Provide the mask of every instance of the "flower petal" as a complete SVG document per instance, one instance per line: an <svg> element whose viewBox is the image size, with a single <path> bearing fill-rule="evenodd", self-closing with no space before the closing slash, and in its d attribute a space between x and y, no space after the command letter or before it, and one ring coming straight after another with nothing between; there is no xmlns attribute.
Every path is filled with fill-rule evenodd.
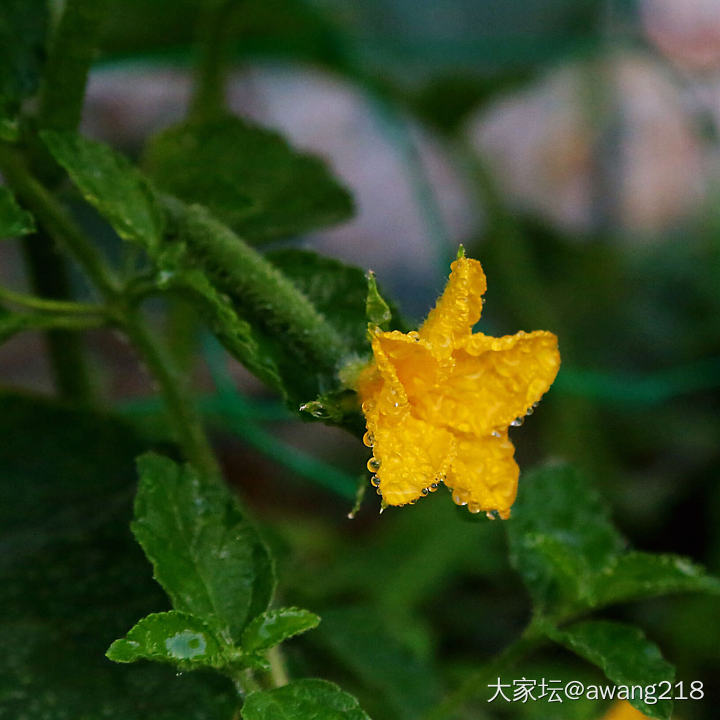
<svg viewBox="0 0 720 720"><path fill-rule="evenodd" d="M445 428L435 427L413 415L413 408L398 373L404 376L413 389L417 383L433 383L437 364L429 350L411 337L395 332L376 334L373 339L374 363L360 376L358 389L373 449L373 456L367 465L380 479L380 490L385 502L390 505L402 505L422 497L422 491L446 473L454 456L455 438Z"/></svg>
<svg viewBox="0 0 720 720"><path fill-rule="evenodd" d="M524 415L550 387L559 369L560 359L555 335L544 330L498 338L477 334L468 337L453 354L454 368L437 392L415 398L417 416L427 421L464 433L485 436L496 430L503 430L516 418Z"/></svg>
<svg viewBox="0 0 720 720"><path fill-rule="evenodd" d="M372 458L368 466L375 471L380 483L379 488L385 502L390 505L399 505L411 502L423 496L423 490L446 474L454 457L455 439L449 431L431 425L414 417L407 406L393 416L382 415L380 409L367 414L367 426L373 442L373 459L380 462L376 470L372 468Z"/></svg>
<svg viewBox="0 0 720 720"><path fill-rule="evenodd" d="M470 335L473 325L480 319L482 308L482 297L487 287L485 275L479 262L465 257L461 257L452 263L450 276L445 290L419 331L420 337L431 344L438 356L448 355L461 339Z"/></svg>
<svg viewBox="0 0 720 720"><path fill-rule="evenodd" d="M498 437L472 438L468 436L458 439L457 454L452 464L445 483L453 492L453 499L459 504L467 503L469 509L473 512L497 510L501 518L507 518L516 496L519 473L519 469L514 459L514 447L505 432Z"/></svg>
<svg viewBox="0 0 720 720"><path fill-rule="evenodd" d="M373 339L373 352L379 369L384 377L398 380L411 404L414 398L434 392L436 387L447 375L447 371L433 353L429 345L420 339L417 333L404 334L396 331L377 334Z"/></svg>

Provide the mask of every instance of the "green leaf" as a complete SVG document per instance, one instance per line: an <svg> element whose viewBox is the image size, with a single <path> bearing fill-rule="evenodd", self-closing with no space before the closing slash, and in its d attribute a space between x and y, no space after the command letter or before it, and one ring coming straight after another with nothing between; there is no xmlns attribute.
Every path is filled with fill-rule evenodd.
<svg viewBox="0 0 720 720"><path fill-rule="evenodd" d="M168 459L154 454L145 454L138 461L140 483L135 503L135 519L130 527L154 568L154 576L170 597L174 609L197 616L218 630L224 641L239 641L244 627L253 618L268 607L274 588L274 570L267 550L254 529L244 517L236 500L221 483L202 478L189 466L180 466Z"/></svg>
<svg viewBox="0 0 720 720"><path fill-rule="evenodd" d="M30 213L19 207L14 197L8 188L0 185L0 238L15 237L28 234L34 232L35 228L34 219Z"/></svg>
<svg viewBox="0 0 720 720"><path fill-rule="evenodd" d="M641 552L629 552L618 557L598 578L594 604L598 606L645 597L682 592L705 592L720 595L720 579L706 574L705 569L681 556L653 554Z"/></svg>
<svg viewBox="0 0 720 720"><path fill-rule="evenodd" d="M370 271L367 276L366 311L366 318L368 323L384 330L388 330L392 317L392 311L380 293L377 284L374 273Z"/></svg>
<svg viewBox="0 0 720 720"><path fill-rule="evenodd" d="M169 663L187 671L201 667L221 667L225 662L221 643L208 625L198 618L188 614L175 611L160 613L154 613L140 620L127 634L125 638L114 641L105 655L114 662L128 663L143 659Z"/></svg>
<svg viewBox="0 0 720 720"><path fill-rule="evenodd" d="M252 620L242 633L242 648L248 652L256 652L268 649L294 636L317 627L320 621L320 617L306 610L293 607L286 607L267 611Z"/></svg>
<svg viewBox="0 0 720 720"><path fill-rule="evenodd" d="M636 627L609 621L587 621L574 624L562 630L552 630L548 633L551 638L602 669L608 679L618 686L650 686L662 682L673 682L675 674L674 667L664 660L657 646L647 640L643 632ZM650 717L665 720L670 719L673 704L671 700L660 700L655 704L649 704L637 697L628 700L636 708Z"/></svg>
<svg viewBox="0 0 720 720"><path fill-rule="evenodd" d="M543 609L575 606L579 604L594 604L598 572L611 563L624 546L624 542L609 521L604 504L582 475L569 466L558 465L540 469L523 476L511 520L507 523L512 563L522 576L536 604Z"/></svg>
<svg viewBox="0 0 720 720"><path fill-rule="evenodd" d="M151 176L158 186L185 201L204 205L248 241L259 242L290 236L342 221L352 215L353 207L350 195L332 176L319 158L294 151L279 134L229 116L203 123L188 122L169 128L152 139L147 149L145 163Z"/></svg>
<svg viewBox="0 0 720 720"><path fill-rule="evenodd" d="M334 684L320 679L306 679L293 682L283 687L250 694L242 708L242 720L370 720L368 715L359 707L357 700Z"/></svg>
<svg viewBox="0 0 720 720"><path fill-rule="evenodd" d="M160 587L152 581L146 559L128 529L135 483L134 457L147 446L145 440L125 423L104 414L74 409L49 401L0 393L0 546L0 594L2 651L0 655L0 718L30 717L57 720L115 717L125 720L227 720L235 710L236 698L232 684L214 672L199 671L176 677L176 669L160 663L114 664L103 655L112 641L124 634L134 621L167 603Z"/></svg>
<svg viewBox="0 0 720 720"><path fill-rule="evenodd" d="M377 705L382 707L388 715L399 720L413 720L424 715L440 698L440 691L434 669L398 639L394 633L392 625L379 616L377 607L368 605L323 611L323 621L318 631L309 636L313 642L318 644L331 654L333 664L339 663L356 677L370 694L362 700L368 707Z"/></svg>
<svg viewBox="0 0 720 720"><path fill-rule="evenodd" d="M0 116L10 117L16 114L23 99L33 94L38 86L45 53L45 43L47 27L48 6L44 0L4 0L0 17Z"/></svg>
<svg viewBox="0 0 720 720"><path fill-rule="evenodd" d="M512 562L523 578L539 608L559 614L602 606L617 602L675 592L703 592L720 593L720 580L706 574L703 568L682 557L627 551L621 537L608 520L604 506L581 474L567 466L554 466L534 471L523 478L511 521L507 523Z"/></svg>
<svg viewBox="0 0 720 720"><path fill-rule="evenodd" d="M105 145L71 132L60 132L45 130L40 135L56 161L64 168L87 202L94 206L109 222L121 238L137 243L151 254L158 248L164 230L164 218L151 187L139 171L123 156Z"/></svg>

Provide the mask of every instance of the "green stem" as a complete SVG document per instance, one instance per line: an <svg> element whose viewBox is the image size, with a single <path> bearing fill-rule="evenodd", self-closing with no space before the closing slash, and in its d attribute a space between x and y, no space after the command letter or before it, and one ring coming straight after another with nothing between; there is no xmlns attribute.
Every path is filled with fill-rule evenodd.
<svg viewBox="0 0 720 720"><path fill-rule="evenodd" d="M229 35L230 17L237 0L216 0L206 4L199 21L198 36L198 56L194 91L188 115L195 120L203 120L215 116L223 111L225 106L225 82L230 53Z"/></svg>
<svg viewBox="0 0 720 720"><path fill-rule="evenodd" d="M30 209L41 227L61 248L65 248L73 255L104 297L114 299L119 291L119 284L108 268L102 256L75 223L64 208L48 190L30 172L21 158L12 150L0 144L0 170L23 204Z"/></svg>
<svg viewBox="0 0 720 720"><path fill-rule="evenodd" d="M175 367L168 353L158 344L142 318L137 312L130 311L124 321L124 328L132 342L141 354L150 371L157 381L164 398L169 417L187 458L200 472L211 478L220 476L220 471L195 407L188 395L185 378Z"/></svg>
<svg viewBox="0 0 720 720"><path fill-rule="evenodd" d="M434 708L425 716L425 720L445 720L452 717L465 703L490 689L488 686L505 672L511 669L519 662L534 651L547 640L542 630L542 623L533 620L520 637L478 671L469 676L458 689L448 695L443 702Z"/></svg>
<svg viewBox="0 0 720 720"><path fill-rule="evenodd" d="M268 651L267 656L270 666L271 679L274 687L281 687L289 683L289 677L285 665L285 661L280 646L275 646Z"/></svg>
<svg viewBox="0 0 720 720"><path fill-rule="evenodd" d="M96 0L66 0L63 12L49 45L44 77L41 88L38 115L39 127L67 130L74 130L78 125L81 117L88 72L95 57L101 22L107 4Z"/></svg>
<svg viewBox="0 0 720 720"><path fill-rule="evenodd" d="M58 244L68 249L81 265L107 303L109 313L114 314L144 358L148 366L160 385L170 417L188 460L211 477L219 475L218 467L194 407L186 392L184 379L154 339L140 315L124 302L118 282L105 263L104 259L49 191L32 176L17 156L0 145L0 169L19 197L35 216L38 222Z"/></svg>
<svg viewBox="0 0 720 720"><path fill-rule="evenodd" d="M11 290L0 286L0 299L27 308L53 313L59 313L85 315L102 314L106 313L106 309L99 305L58 300L53 300L17 292Z"/></svg>
<svg viewBox="0 0 720 720"><path fill-rule="evenodd" d="M62 14L49 44L44 76L42 81L36 122L38 126L73 130L80 122L88 71L95 54L101 15L105 4L96 0L66 0ZM41 228L39 232L23 239L22 244L28 275L35 292L45 296L60 299L70 299L73 294L66 260L57 250L48 234ZM49 356L58 392L65 397L89 401L92 395L82 338L75 334L58 331L49 331L46 336ZM54 184L63 174L33 133L26 136L28 156L32 158L33 166L43 179Z"/></svg>

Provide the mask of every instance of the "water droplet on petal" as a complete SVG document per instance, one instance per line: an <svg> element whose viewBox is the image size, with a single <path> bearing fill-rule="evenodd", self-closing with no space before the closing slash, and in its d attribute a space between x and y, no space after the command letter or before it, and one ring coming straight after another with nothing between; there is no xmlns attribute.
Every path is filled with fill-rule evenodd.
<svg viewBox="0 0 720 720"><path fill-rule="evenodd" d="M377 475L373 475L370 480L371 484L376 488L380 486L380 479Z"/></svg>
<svg viewBox="0 0 720 720"><path fill-rule="evenodd" d="M496 517L493 511L486 511L486 517L490 520L494 520L497 518Z"/></svg>
<svg viewBox="0 0 720 720"><path fill-rule="evenodd" d="M523 425L524 421L524 417L518 417L509 424L513 427L518 427Z"/></svg>
<svg viewBox="0 0 720 720"><path fill-rule="evenodd" d="M491 434L492 436L496 438L500 438L501 437L501 433L497 430L493 430Z"/></svg>
<svg viewBox="0 0 720 720"><path fill-rule="evenodd" d="M371 457L367 463L367 467L369 471L374 472L380 469L381 465L381 461L375 457Z"/></svg>
<svg viewBox="0 0 720 720"><path fill-rule="evenodd" d="M374 443L374 437L372 433L368 431L364 434L363 439L363 444L368 447L372 447Z"/></svg>
<svg viewBox="0 0 720 720"><path fill-rule="evenodd" d="M423 488L421 491L423 496L427 496L428 495L430 491L429 488Z"/></svg>

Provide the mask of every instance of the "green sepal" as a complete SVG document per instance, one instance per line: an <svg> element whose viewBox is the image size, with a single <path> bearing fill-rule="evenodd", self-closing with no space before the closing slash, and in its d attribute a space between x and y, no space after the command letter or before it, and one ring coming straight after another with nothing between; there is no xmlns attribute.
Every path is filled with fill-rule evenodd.
<svg viewBox="0 0 720 720"><path fill-rule="evenodd" d="M369 326L374 327L378 327L383 330L388 330L392 319L392 311L387 303L380 294L373 271L369 271L367 275L366 317Z"/></svg>

